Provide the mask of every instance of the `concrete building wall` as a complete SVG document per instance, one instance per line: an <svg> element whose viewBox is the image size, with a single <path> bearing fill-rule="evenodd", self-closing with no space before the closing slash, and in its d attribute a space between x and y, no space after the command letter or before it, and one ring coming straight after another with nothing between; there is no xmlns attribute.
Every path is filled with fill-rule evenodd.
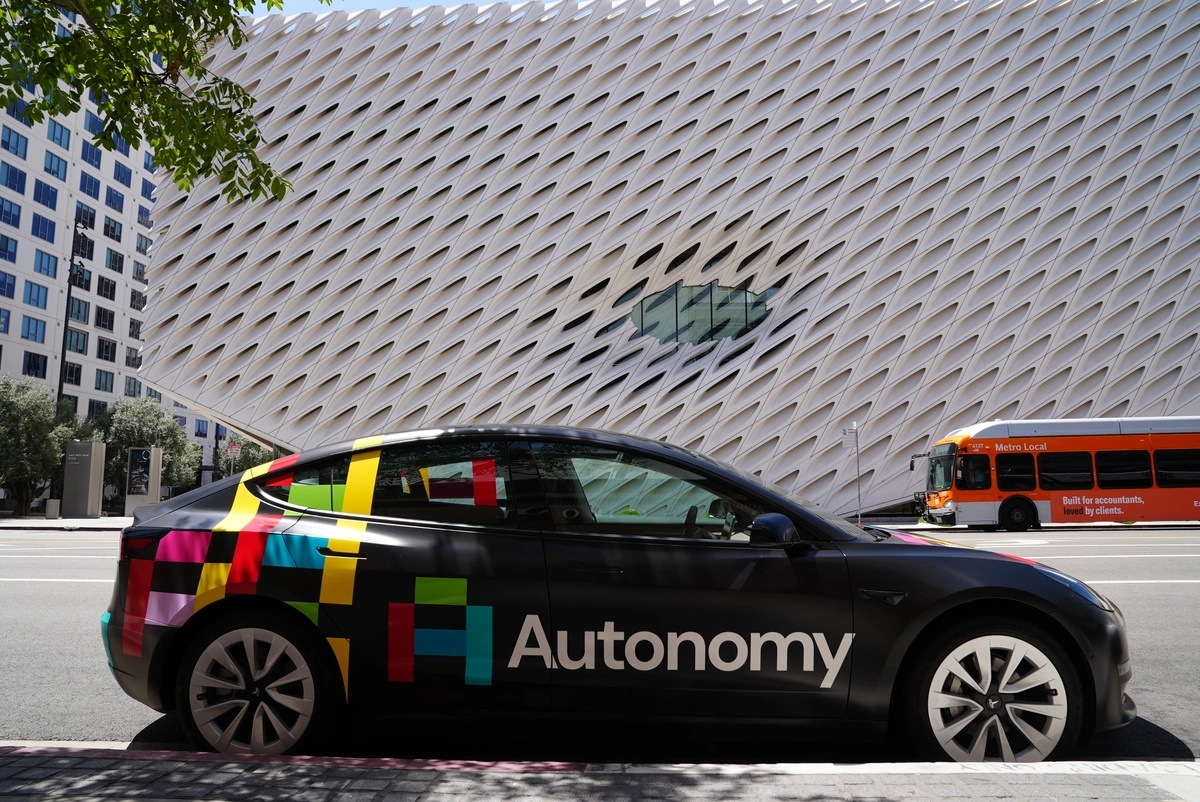
<svg viewBox="0 0 1200 802"><path fill-rule="evenodd" d="M296 187L285 201L226 206L215 182L160 194L143 376L194 406L260 439L300 448L372 432L476 421L553 422L616 429L662 438L725 458L844 513L857 506L854 456L842 446L842 429L860 424L863 504L868 509L907 499L919 484L907 460L952 428L991 418L1200 414L1198 183L1200 179L1200 4L1009 2L784 3L763 2L531 4L266 17L253 22L245 48L215 47L209 63L256 93L268 158Z"/></svg>

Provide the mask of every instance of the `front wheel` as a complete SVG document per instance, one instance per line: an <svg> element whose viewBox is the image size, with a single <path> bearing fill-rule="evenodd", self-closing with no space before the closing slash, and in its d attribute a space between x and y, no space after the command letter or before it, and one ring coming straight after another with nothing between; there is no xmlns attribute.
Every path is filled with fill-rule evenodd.
<svg viewBox="0 0 1200 802"><path fill-rule="evenodd" d="M1028 501L1021 499L1013 499L1003 505L1000 512L1000 523L1007 530L1013 532L1025 532L1037 523L1037 513L1035 507Z"/></svg>
<svg viewBox="0 0 1200 802"><path fill-rule="evenodd" d="M953 627L927 650L915 674L916 682L908 712L913 731L933 757L961 762L993 761L1033 762L1062 757L1077 744L1081 727L1083 699L1077 672L1065 652L1038 627L995 619Z"/></svg>
<svg viewBox="0 0 1200 802"><path fill-rule="evenodd" d="M316 740L336 709L336 686L320 650L320 641L280 615L242 615L236 622L222 622L203 631L185 651L177 680L177 709L192 740L201 747L227 753L279 754L298 751Z"/></svg>

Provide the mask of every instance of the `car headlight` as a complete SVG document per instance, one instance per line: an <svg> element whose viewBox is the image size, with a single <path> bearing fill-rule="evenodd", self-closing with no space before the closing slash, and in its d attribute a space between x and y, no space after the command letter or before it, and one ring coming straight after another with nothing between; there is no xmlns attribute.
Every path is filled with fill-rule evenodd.
<svg viewBox="0 0 1200 802"><path fill-rule="evenodd" d="M1041 564L1034 564L1035 568L1046 576L1060 583L1099 608L1110 612L1115 609L1108 600L1085 583L1065 573Z"/></svg>

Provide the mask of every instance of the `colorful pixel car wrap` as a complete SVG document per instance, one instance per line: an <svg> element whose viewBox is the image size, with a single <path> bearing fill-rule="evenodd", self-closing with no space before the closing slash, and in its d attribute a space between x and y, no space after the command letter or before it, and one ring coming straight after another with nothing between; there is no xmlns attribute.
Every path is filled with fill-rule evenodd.
<svg viewBox="0 0 1200 802"><path fill-rule="evenodd" d="M315 537L303 534L283 534L301 513L269 509L250 489L247 484L268 474L277 474L265 484L274 490L286 489L286 499L296 505L353 514L370 515L382 438L356 440L345 485L323 486L292 484L296 454L249 470L240 477L227 515L209 531L172 529L129 563L119 649L128 656L142 657L146 625L179 628L196 612L228 596L264 593L297 609L321 629L339 663L345 688L349 693L350 639L330 635L321 610L353 604L365 519L337 518L331 537ZM464 683L475 685L491 685L492 645L492 607L466 604L466 579L418 577L413 588L387 607L388 681L413 682L416 662L422 657L459 657L464 659ZM463 495L495 505L495 465L478 466L464 488L421 472L419 480L432 496L452 497ZM421 619L433 608L460 607L465 614L465 626L422 626Z"/></svg>

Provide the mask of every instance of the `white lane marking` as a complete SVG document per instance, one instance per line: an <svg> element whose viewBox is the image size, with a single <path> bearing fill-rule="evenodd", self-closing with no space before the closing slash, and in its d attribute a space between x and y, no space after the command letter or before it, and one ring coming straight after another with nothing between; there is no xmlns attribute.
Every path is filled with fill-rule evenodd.
<svg viewBox="0 0 1200 802"><path fill-rule="evenodd" d="M1200 543L1181 543L1177 542L1159 543L1136 542L1132 543L1114 543L1102 541L1073 541L1063 540L1057 542L1042 544L1021 545L1020 548L1035 548L1039 549L1046 548L1083 547L1087 546L1096 547L1143 547L1200 548ZM991 542L984 543L967 544L980 548L1012 548L1015 546L1007 545L998 546Z"/></svg>
<svg viewBox="0 0 1200 802"><path fill-rule="evenodd" d="M79 579L57 578L32 578L10 577L0 577L0 582L34 582L57 583L70 583L74 582L87 583L105 583L112 584L114 580L112 578L104 579Z"/></svg>
<svg viewBox="0 0 1200 802"><path fill-rule="evenodd" d="M1044 560L1085 559L1131 559L1142 558L1146 559L1167 558L1200 558L1200 554L1119 554L1103 555L1089 554L1087 555L1040 555L1039 559Z"/></svg>
<svg viewBox="0 0 1200 802"><path fill-rule="evenodd" d="M1200 584L1200 580L1081 580L1090 585L1134 584Z"/></svg>
<svg viewBox="0 0 1200 802"><path fill-rule="evenodd" d="M70 555L48 554L14 554L0 553L0 559L92 559L118 561L117 555Z"/></svg>
<svg viewBox="0 0 1200 802"><path fill-rule="evenodd" d="M1042 540L1018 539L1008 540L982 541L974 545L983 548L1003 548L1026 547L1046 545L1050 545L1050 541Z"/></svg>

